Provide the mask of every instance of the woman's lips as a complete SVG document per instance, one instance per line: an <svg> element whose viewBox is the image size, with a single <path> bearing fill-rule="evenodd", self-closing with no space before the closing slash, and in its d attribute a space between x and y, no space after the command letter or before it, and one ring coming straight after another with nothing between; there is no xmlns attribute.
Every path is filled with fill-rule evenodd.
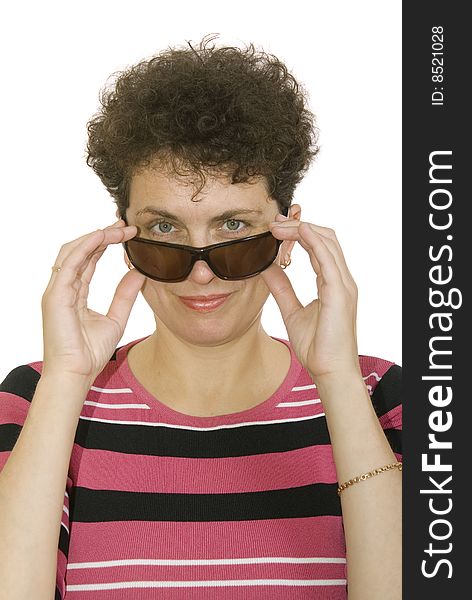
<svg viewBox="0 0 472 600"><path fill-rule="evenodd" d="M188 307L194 310L201 312L210 312L216 309L224 303L230 294L225 294L223 295L219 295L197 296L189 297L179 296L180 300Z"/></svg>

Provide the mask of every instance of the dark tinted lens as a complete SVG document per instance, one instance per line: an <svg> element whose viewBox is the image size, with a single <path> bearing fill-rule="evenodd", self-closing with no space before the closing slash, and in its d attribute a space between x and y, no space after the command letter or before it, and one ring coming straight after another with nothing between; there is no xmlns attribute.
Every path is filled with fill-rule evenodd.
<svg viewBox="0 0 472 600"><path fill-rule="evenodd" d="M135 267L149 277L153 277L167 281L177 280L186 276L189 267L191 263L191 254L183 249L155 245L133 239L127 242L128 253L131 261Z"/></svg>
<svg viewBox="0 0 472 600"><path fill-rule="evenodd" d="M217 275L226 278L243 278L257 273L263 270L271 264L276 258L279 245L277 239L270 235L250 240L246 240L211 250L209 254L212 268Z"/></svg>

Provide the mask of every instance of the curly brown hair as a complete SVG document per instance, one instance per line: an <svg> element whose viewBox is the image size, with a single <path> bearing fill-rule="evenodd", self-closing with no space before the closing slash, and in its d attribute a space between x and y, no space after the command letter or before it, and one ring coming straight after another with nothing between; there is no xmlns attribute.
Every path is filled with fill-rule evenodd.
<svg viewBox="0 0 472 600"><path fill-rule="evenodd" d="M100 110L87 122L88 138L86 160L114 199L122 217L129 205L129 190L131 179L141 169L156 163L175 175L195 175L199 183L194 198L205 184L205 175L223 175L229 177L232 183L250 182L259 176L264 177L269 195L278 203L280 211L286 215L296 187L320 148L316 145L318 134L313 113L307 107L307 94L278 58L263 51L257 51L252 43L244 48L215 46L212 42L215 36L207 36L196 46L170 48L125 70L112 74L117 78L111 87L105 86L100 92Z"/></svg>

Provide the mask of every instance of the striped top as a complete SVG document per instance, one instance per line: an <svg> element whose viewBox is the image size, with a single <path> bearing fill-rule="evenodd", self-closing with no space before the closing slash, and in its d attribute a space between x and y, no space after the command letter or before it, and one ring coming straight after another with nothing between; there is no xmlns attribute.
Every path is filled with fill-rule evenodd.
<svg viewBox="0 0 472 600"><path fill-rule="evenodd" d="M340 500L337 494L337 479L326 421L315 385L298 360L287 340L273 338L289 346L292 365L276 393L255 407L232 414L205 417L185 415L161 403L137 382L127 362L127 350L142 339L120 346L88 392L79 420L70 462L58 547L56 600L198 599L241 600L256 597L260 600L346 599L346 556ZM359 355L360 367L379 420L395 453L400 458L401 409L400 390L401 367L377 357ZM20 432L41 373L42 362L34 362L12 370L0 386L0 470L6 462Z"/></svg>

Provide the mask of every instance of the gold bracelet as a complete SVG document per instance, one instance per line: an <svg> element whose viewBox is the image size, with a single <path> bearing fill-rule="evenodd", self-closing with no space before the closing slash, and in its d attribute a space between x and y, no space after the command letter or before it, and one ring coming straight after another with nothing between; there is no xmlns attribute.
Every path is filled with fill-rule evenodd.
<svg viewBox="0 0 472 600"><path fill-rule="evenodd" d="M364 481L369 478L389 470L396 468L400 471L402 471L402 462L397 462L392 464L381 467L374 470L353 478L347 481L339 486L337 491L339 496L343 490L352 485L361 481Z"/></svg>

